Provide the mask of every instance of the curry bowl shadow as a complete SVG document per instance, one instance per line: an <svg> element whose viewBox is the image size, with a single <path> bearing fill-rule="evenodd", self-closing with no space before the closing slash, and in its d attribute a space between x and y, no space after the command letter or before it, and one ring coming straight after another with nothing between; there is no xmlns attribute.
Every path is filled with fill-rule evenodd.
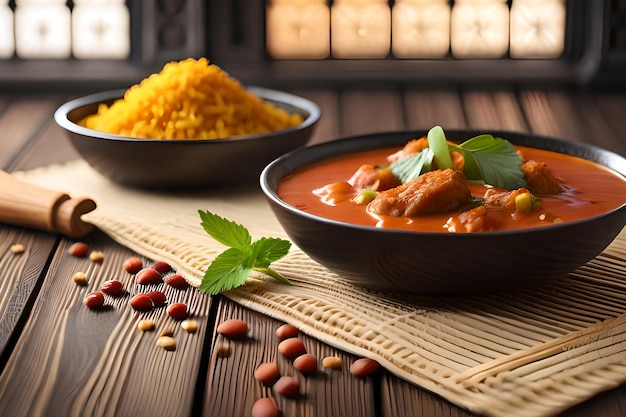
<svg viewBox="0 0 626 417"><path fill-rule="evenodd" d="M266 101L289 112L302 115L304 122L297 126L268 133L222 139L164 140L138 139L98 131L81 126L77 123L86 116L97 112L98 106L102 103L109 105L124 95L125 90L106 91L71 100L58 108L54 115L55 122L65 130L73 146L84 160L97 171L114 182L124 185L152 189L172 189L206 187L245 183L256 184L260 173L267 164L279 156L304 145L308 142L321 115L319 106L310 100L284 92L258 87L246 87L250 91Z"/></svg>
<svg viewBox="0 0 626 417"><path fill-rule="evenodd" d="M261 174L260 185L275 216L291 240L311 258L351 282L377 290L425 295L464 295L515 290L537 286L562 278L598 255L614 240L626 223L626 203L614 210L588 219L520 230L471 233L419 232L386 229L356 225L327 219L307 213L283 201L276 192L279 181L302 167L340 155L390 146L402 147L410 138L424 136L428 131L408 131L374 134L348 138L296 150L278 158L268 165ZM565 140L519 133L494 131L488 133L507 139L514 144L548 150L580 157L600 164L626 177L626 159L618 154L593 146ZM486 132L447 131L446 135L449 140L457 142Z"/></svg>

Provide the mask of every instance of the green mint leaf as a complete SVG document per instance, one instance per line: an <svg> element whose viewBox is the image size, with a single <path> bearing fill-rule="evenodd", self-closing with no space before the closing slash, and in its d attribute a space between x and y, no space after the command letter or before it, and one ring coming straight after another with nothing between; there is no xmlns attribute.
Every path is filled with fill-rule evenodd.
<svg viewBox="0 0 626 417"><path fill-rule="evenodd" d="M215 258L206 271L199 288L203 292L210 295L216 295L244 284L252 268L245 266L251 254L234 248L229 248Z"/></svg>
<svg viewBox="0 0 626 417"><path fill-rule="evenodd" d="M288 252L291 246L291 242L283 239L275 238L269 238L263 237L253 243L252 247L256 255L255 260L254 267L268 267L271 263L284 257Z"/></svg>
<svg viewBox="0 0 626 417"><path fill-rule="evenodd" d="M252 240L248 230L243 226L212 213L208 211L202 212L204 211L198 210L202 222L201 223L205 231L212 237L219 242L229 247L243 249L249 248Z"/></svg>
<svg viewBox="0 0 626 417"><path fill-rule="evenodd" d="M202 226L209 235L219 242L230 247L215 258L206 271L199 287L200 291L210 295L215 295L235 288L244 284L250 272L254 270L267 274L282 283L291 284L289 280L270 268L271 263L284 257L288 252L292 243L285 239L263 237L253 243L249 232L244 226L228 220L210 212L198 210Z"/></svg>
<svg viewBox="0 0 626 417"><path fill-rule="evenodd" d="M433 160L434 154L430 148L426 148L418 153L402 159L392 162L390 166L393 175L402 183L408 182L416 178L425 172L429 171Z"/></svg>
<svg viewBox="0 0 626 417"><path fill-rule="evenodd" d="M520 168L522 161L513 145L508 141L501 138L495 138L491 135L486 134L477 136L466 141L453 148L463 153L465 158L465 166L464 171L468 180L480 180L491 185L509 190L527 186L524 179L524 175Z"/></svg>
<svg viewBox="0 0 626 417"><path fill-rule="evenodd" d="M435 126L429 130L427 137L429 146L433 153L436 164L439 169L451 169L453 166L448 145L444 131L440 126Z"/></svg>

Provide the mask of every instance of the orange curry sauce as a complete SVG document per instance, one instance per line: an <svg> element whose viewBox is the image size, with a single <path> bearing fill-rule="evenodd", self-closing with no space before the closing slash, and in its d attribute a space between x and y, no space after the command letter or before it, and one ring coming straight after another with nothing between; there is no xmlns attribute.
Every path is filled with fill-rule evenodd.
<svg viewBox="0 0 626 417"><path fill-rule="evenodd" d="M551 173L558 179L565 188L565 192L557 196L541 197L539 205L528 213L512 213L499 209L492 209L488 211L485 229L491 231L520 229L578 220L595 216L608 212L621 206L626 202L626 180L612 171L593 162L568 155L533 148L517 147L523 158L547 163ZM383 148L378 150L360 152L339 157L307 166L297 171L280 182L277 191L280 198L289 204L303 211L325 218L353 224L426 232L448 232L444 226L449 218L457 212L415 217L378 216L367 212L365 204L359 205L350 201L354 195L346 195L345 199L329 204L324 202L313 191L326 185L348 180L362 164L376 164L383 165L387 163L386 157L399 148ZM474 196L483 197L486 187L481 184L469 184Z"/></svg>

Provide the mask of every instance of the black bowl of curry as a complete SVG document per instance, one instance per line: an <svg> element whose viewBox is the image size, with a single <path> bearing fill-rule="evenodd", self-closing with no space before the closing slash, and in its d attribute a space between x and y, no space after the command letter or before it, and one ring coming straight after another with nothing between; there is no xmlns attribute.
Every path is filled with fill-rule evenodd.
<svg viewBox="0 0 626 417"><path fill-rule="evenodd" d="M537 286L563 277L594 258L610 244L626 224L626 158L607 150L577 142L513 132L445 131L443 153L440 143L430 140L432 130L380 133L342 139L293 151L273 161L261 173L260 183L273 212L293 243L313 259L351 282L377 290L425 295L459 295L512 290Z"/></svg>

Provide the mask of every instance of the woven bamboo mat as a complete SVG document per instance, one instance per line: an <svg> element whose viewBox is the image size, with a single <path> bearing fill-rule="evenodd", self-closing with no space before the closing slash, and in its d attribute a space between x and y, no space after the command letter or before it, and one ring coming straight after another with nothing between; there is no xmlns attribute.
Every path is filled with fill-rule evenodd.
<svg viewBox="0 0 626 417"><path fill-rule="evenodd" d="M246 285L225 295L242 305L297 326L301 331L331 345L355 354L376 359L391 373L433 392L466 409L489 416L532 417L553 415L602 391L626 382L626 228L601 255L564 279L541 288L508 294L449 298L406 297L380 293L351 285L313 261L296 248L285 258L272 265L293 281L295 286L285 286L259 275L252 275ZM98 208L84 217L120 243L149 258L168 261L197 285L211 261L224 247L212 240L201 228L197 210L209 210L247 226L254 238L265 236L286 237L257 187L190 194L147 192L117 186L101 177L81 161L14 174L26 181L67 192L74 196L90 196L96 200Z"/></svg>

